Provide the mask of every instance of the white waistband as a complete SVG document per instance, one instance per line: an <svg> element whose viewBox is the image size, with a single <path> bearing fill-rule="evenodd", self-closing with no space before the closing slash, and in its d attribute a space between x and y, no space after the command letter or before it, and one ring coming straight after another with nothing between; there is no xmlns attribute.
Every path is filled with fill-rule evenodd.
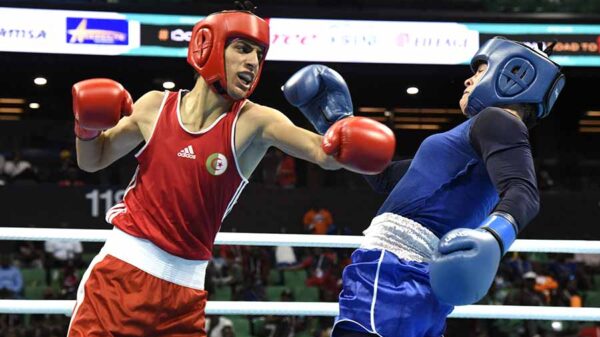
<svg viewBox="0 0 600 337"><path fill-rule="evenodd" d="M391 213L383 213L373 219L369 227L362 233L366 236L360 247L366 249L384 249L407 261L424 262L430 261L433 253L440 240L429 229L410 219Z"/></svg>
<svg viewBox="0 0 600 337"><path fill-rule="evenodd" d="M163 280L176 284L187 287L200 290L204 289L205 274L208 262L203 260L188 260L173 255L159 248L150 241L132 236L114 227L101 251L117 258L136 267L145 272Z"/></svg>

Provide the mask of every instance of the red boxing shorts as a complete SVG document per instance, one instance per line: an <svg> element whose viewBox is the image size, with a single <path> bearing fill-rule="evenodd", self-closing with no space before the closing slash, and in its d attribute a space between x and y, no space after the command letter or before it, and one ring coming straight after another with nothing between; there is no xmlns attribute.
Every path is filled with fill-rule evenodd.
<svg viewBox="0 0 600 337"><path fill-rule="evenodd" d="M136 238L115 228L99 254L94 259L84 275L78 290L76 303L69 328L68 337L157 336L182 337L186 336L205 337L205 309L207 294L203 289L205 272L207 261L191 261L174 256L160 249L147 240Z"/></svg>

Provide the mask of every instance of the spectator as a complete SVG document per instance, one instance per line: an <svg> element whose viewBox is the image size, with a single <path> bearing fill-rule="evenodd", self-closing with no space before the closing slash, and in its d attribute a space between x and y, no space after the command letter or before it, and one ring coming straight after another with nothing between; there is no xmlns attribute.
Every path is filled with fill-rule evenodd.
<svg viewBox="0 0 600 337"><path fill-rule="evenodd" d="M296 256L293 248L289 246L276 246L274 250L276 267L279 269L279 278L278 285L285 285L285 275L282 269L296 264L297 262Z"/></svg>
<svg viewBox="0 0 600 337"><path fill-rule="evenodd" d="M580 293L577 288L577 282L575 279L571 279L564 284L559 282L559 287L555 295L552 300L552 305L555 306L582 307L582 298Z"/></svg>
<svg viewBox="0 0 600 337"><path fill-rule="evenodd" d="M235 337L233 322L229 319L222 316L215 315L213 316L206 316L206 337Z"/></svg>
<svg viewBox="0 0 600 337"><path fill-rule="evenodd" d="M61 278L61 291L60 289L62 299L76 299L77 288L79 284L79 277L76 272L74 264L71 259L63 269L63 274Z"/></svg>
<svg viewBox="0 0 600 337"><path fill-rule="evenodd" d="M246 254L243 255L242 262L244 279L243 280L244 284L242 298L247 301L258 300L264 300L266 296L266 292L265 287L268 283L271 266L269 255L265 249L261 247L250 246L246 248Z"/></svg>
<svg viewBox="0 0 600 337"><path fill-rule="evenodd" d="M81 256L83 249L81 242L76 240L62 239L53 239L45 241L44 248L46 255L46 280L47 284L51 284L51 279L54 279L58 278L58 274L51 276L51 269L56 268L62 269L72 262L76 268L81 265ZM64 223L60 226L64 228L68 225Z"/></svg>
<svg viewBox="0 0 600 337"><path fill-rule="evenodd" d="M305 231L314 234L327 234L329 227L333 222L332 214L326 209L313 206L306 212L303 218L303 222Z"/></svg>
<svg viewBox="0 0 600 337"><path fill-rule="evenodd" d="M72 157L71 151L64 149L60 151L60 162L58 185L62 187L78 186L82 186L85 184L80 177L80 170L77 166Z"/></svg>
<svg viewBox="0 0 600 337"><path fill-rule="evenodd" d="M549 305L558 288L558 282L552 277L548 275L537 275L536 280L535 290L542 295L545 303ZM534 271L529 273L535 275Z"/></svg>
<svg viewBox="0 0 600 337"><path fill-rule="evenodd" d="M17 244L17 260L20 266L24 268L43 268L43 254L41 249L35 242L31 241L19 241Z"/></svg>
<svg viewBox="0 0 600 337"><path fill-rule="evenodd" d="M276 153L279 159L279 162L276 169L276 184L280 187L287 189L296 188L297 179L295 161L293 157L287 155L280 150L276 150Z"/></svg>
<svg viewBox="0 0 600 337"><path fill-rule="evenodd" d="M510 275L510 279L513 281L520 279L523 275L534 270L527 254L524 253L514 252L509 262L508 261Z"/></svg>
<svg viewBox="0 0 600 337"><path fill-rule="evenodd" d="M15 298L19 298L22 292L23 288L23 281L21 271L16 267L12 263L10 256L6 255L2 255L0 258L0 298L9 299Z"/></svg>
<svg viewBox="0 0 600 337"><path fill-rule="evenodd" d="M22 158L20 151L15 151L14 155L11 161L6 161L4 168L4 172L9 178L10 182L25 183L38 182L38 178L34 168L29 161Z"/></svg>
<svg viewBox="0 0 600 337"><path fill-rule="evenodd" d="M298 270L303 269L307 270L310 276L306 280L306 285L310 287L318 287L319 291L319 299L322 301L333 301L339 292L340 285L338 281L339 277L338 273L340 270L337 261L337 256L332 250L324 250L319 247L315 247L311 256L307 257L299 264L282 269L287 270Z"/></svg>
<svg viewBox="0 0 600 337"><path fill-rule="evenodd" d="M296 331L302 330L305 324L304 319L297 316L267 316L265 319L265 329L268 333L268 337L294 337ZM280 293L280 301L285 302L293 302L295 299L291 290L286 288Z"/></svg>
<svg viewBox="0 0 600 337"><path fill-rule="evenodd" d="M600 325L596 325L592 326L588 326L584 327L579 331L578 337L600 337Z"/></svg>
<svg viewBox="0 0 600 337"><path fill-rule="evenodd" d="M5 164L6 162L5 158L1 153L0 155L0 186L2 186L6 184L6 177L4 171Z"/></svg>
<svg viewBox="0 0 600 337"><path fill-rule="evenodd" d="M510 291L505 300L505 304L510 305L533 306L544 306L544 300L535 289L537 275L533 272L527 272L520 281L516 282L521 284L521 287ZM541 331L539 327L540 325L538 321L530 320L521 321L524 323L515 330L517 336L528 337L540 336Z"/></svg>

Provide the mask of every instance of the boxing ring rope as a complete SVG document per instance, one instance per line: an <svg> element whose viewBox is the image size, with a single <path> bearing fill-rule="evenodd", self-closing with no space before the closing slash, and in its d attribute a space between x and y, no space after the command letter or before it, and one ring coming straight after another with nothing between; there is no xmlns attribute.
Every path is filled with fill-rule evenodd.
<svg viewBox="0 0 600 337"><path fill-rule="evenodd" d="M274 234L240 233L218 233L215 244L220 245L276 246L315 247L342 248L358 248L363 236L349 236L302 234ZM65 239L89 242L104 242L112 230L82 229L31 228L9 227L0 227L0 240L22 240L43 241L53 239ZM509 251L550 253L568 253L591 254L600 254L600 241L570 240L544 240L518 239L511 247Z"/></svg>
<svg viewBox="0 0 600 337"><path fill-rule="evenodd" d="M456 307L449 317L455 318L506 319L559 320L564 321L600 321L600 308L541 307L537 306L511 306L489 305L471 305L467 306ZM206 314L211 315L272 315L321 316L336 316L338 312L338 303L310 302L278 302L208 301L206 308ZM61 314L70 315L75 304L74 300L0 300L0 313L23 314Z"/></svg>
<svg viewBox="0 0 600 337"><path fill-rule="evenodd" d="M509 319L562 320L585 321L600 321L600 308L543 307L486 305L457 306L449 317L454 318ZM284 246L342 248L358 248L363 236L346 236L298 234L218 233L215 244L221 245ZM207 303L206 313L210 315L216 314L225 315L285 315L314 316L336 316L338 312L338 303L306 302L249 302L211 301ZM74 229L37 228L2 227L0 231L0 240L22 240L43 241L53 239L63 239L90 242L104 242L112 230ZM566 240L529 240L521 239L514 243L509 251L556 253L600 254L600 241ZM71 314L75 301L69 300L0 300L0 313L21 314Z"/></svg>

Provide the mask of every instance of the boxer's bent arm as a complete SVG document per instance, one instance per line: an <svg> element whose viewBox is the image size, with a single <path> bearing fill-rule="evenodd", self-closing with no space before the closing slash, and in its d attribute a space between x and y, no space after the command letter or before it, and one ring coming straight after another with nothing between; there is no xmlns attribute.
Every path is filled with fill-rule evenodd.
<svg viewBox="0 0 600 337"><path fill-rule="evenodd" d="M323 168L333 170L342 168L342 165L337 162L333 157L327 155L321 148L322 136L296 126L281 112L267 107L261 107L262 122L260 126L260 140L269 146L275 146L291 156L311 162L318 165Z"/></svg>
<svg viewBox="0 0 600 337"><path fill-rule="evenodd" d="M135 148L143 139L142 135L136 123L129 117L125 117L114 127L104 132L98 137L90 141L83 141L76 138L77 158L78 165L81 169L88 172L95 172L108 166Z"/></svg>
<svg viewBox="0 0 600 337"><path fill-rule="evenodd" d="M510 214L516 221L521 231L539 212L539 197L534 167L528 135L528 131L524 123L500 108L487 108L478 114L470 129L470 141L476 151L483 159L488 173L498 192L500 199L494 210Z"/></svg>
<svg viewBox="0 0 600 337"><path fill-rule="evenodd" d="M152 109L158 109L163 98L163 94L157 91L153 91L144 95L135 103L132 115L121 119L117 125L110 129L103 132L96 139L89 141L83 141L76 138L77 158L78 166L83 170L89 172L95 172L108 166L128 153L141 143L144 139L138 124L139 120L146 117L147 113Z"/></svg>

